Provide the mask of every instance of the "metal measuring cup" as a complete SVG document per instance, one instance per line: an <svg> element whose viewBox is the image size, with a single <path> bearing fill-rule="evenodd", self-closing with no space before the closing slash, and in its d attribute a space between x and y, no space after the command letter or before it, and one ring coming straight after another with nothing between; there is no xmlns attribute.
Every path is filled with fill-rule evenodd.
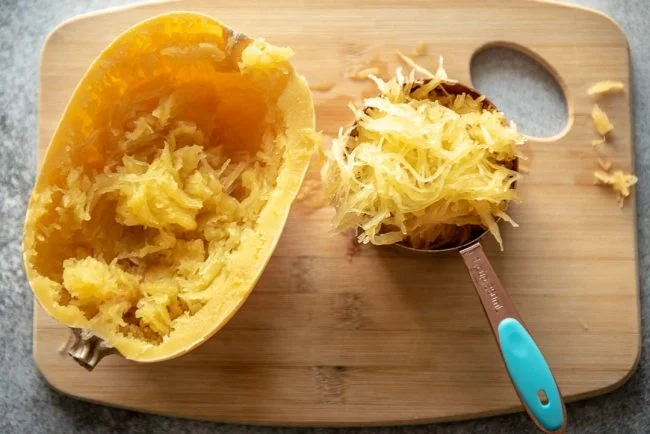
<svg viewBox="0 0 650 434"><path fill-rule="evenodd" d="M446 246L438 249L414 248L403 242L395 244L396 247L418 254L439 254L459 252L466 266L498 346L508 374L522 404L532 420L541 431L552 433L560 433L565 431L567 420L565 405L556 381L548 364L490 263L480 242L481 238L488 232L485 228L477 227L472 230L472 239L458 246ZM476 99L481 96L479 92L467 86L451 81L443 81L435 90L440 89L443 94L467 94ZM498 110L487 98L482 101L483 109ZM413 92L430 79L417 81L412 88ZM514 160L510 168L518 170L517 160ZM429 94L429 98L437 96Z"/></svg>

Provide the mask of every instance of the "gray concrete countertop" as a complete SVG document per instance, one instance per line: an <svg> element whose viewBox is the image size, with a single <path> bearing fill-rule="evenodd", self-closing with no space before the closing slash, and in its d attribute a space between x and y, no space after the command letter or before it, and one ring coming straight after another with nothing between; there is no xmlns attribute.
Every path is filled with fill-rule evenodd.
<svg viewBox="0 0 650 434"><path fill-rule="evenodd" d="M0 403L0 433L92 432L97 433L151 432L290 433L306 432L321 433L433 433L490 432L511 433L534 432L526 416L518 414L473 421L419 426L357 429L301 429L256 427L191 421L143 414L86 403L61 395L50 388L35 368L31 354L32 334L32 295L23 273L20 240L25 209L36 172L37 105L39 53L46 34L63 20L88 11L131 3L127 0L0 0L0 225ZM570 432L589 433L638 433L650 431L650 355L650 309L648 297L650 293L650 53L647 36L650 19L650 0L577 0L573 2L601 9L619 22L627 34L631 47L636 147L636 172L639 177L637 196L643 341L643 349L638 370L626 384L612 393L592 399L569 404ZM520 63L521 80L534 82L547 92L547 104L553 104L554 90L544 77L514 59L511 63L515 73ZM490 79L490 60L485 60L486 76L480 78L489 88L487 94L498 93L499 82ZM562 120L561 114L551 115L541 123L555 131ZM525 112L520 124L526 129Z"/></svg>

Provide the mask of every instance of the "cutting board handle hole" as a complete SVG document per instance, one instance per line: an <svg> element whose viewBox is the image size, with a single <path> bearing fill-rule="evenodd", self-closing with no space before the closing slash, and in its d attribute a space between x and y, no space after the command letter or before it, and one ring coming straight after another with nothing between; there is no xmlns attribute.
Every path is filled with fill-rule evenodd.
<svg viewBox="0 0 650 434"><path fill-rule="evenodd" d="M569 128L569 106L563 84L557 73L539 55L524 47L505 42L487 44L476 51L472 57L470 66L472 85L482 92L503 111L508 118L516 123L520 130L533 139L547 141L554 141L565 135Z"/></svg>

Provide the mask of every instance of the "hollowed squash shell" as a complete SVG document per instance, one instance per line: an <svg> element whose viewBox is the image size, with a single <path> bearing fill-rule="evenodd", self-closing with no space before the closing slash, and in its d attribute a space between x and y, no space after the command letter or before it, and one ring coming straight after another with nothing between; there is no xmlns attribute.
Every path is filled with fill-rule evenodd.
<svg viewBox="0 0 650 434"><path fill-rule="evenodd" d="M182 355L204 342L228 321L248 297L275 248L307 168L314 145L314 109L306 80L295 72L288 59L292 51L238 34L208 16L192 13L170 13L142 22L115 39L95 60L72 95L47 150L28 208L23 239L24 262L27 276L38 301L51 316L65 325L88 330L114 347L126 358L143 362L159 361Z"/></svg>

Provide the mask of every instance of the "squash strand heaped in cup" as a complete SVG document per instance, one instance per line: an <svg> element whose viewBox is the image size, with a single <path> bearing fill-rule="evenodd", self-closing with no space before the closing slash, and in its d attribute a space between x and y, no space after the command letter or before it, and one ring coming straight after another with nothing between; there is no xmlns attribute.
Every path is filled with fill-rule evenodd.
<svg viewBox="0 0 650 434"><path fill-rule="evenodd" d="M336 210L332 225L336 233L357 228L361 243L386 244L405 242L416 248L436 248L469 241L472 226L481 226L488 229L498 241L502 243L496 219L501 218L514 224L506 212L508 204L517 198L515 190L511 188L520 176L512 167L524 138L501 112L483 107L483 97L475 98L467 94L454 95L445 91L445 83L451 83L441 66L427 81L416 82L413 73L405 78L398 69L396 77L387 82L375 78L381 93L378 97L365 99L363 109L352 107L356 120L355 125L344 131L333 142L323 173L323 181L331 202Z"/></svg>

